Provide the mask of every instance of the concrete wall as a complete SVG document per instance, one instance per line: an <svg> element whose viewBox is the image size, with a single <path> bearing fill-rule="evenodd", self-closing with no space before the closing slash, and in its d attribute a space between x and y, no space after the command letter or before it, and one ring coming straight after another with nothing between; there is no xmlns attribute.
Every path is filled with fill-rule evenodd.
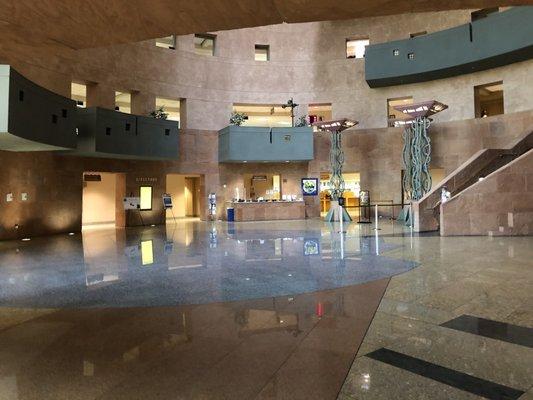
<svg viewBox="0 0 533 400"><path fill-rule="evenodd" d="M533 235L533 150L530 151L500 169L489 175L483 180L473 185L441 206L441 235L447 236L454 235Z"/></svg>

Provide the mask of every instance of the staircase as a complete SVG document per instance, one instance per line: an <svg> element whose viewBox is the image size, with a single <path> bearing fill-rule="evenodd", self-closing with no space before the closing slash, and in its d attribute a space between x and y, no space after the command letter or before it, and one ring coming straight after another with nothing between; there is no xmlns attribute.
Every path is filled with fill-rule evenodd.
<svg viewBox="0 0 533 400"><path fill-rule="evenodd" d="M451 194L453 200L468 188L484 179L491 174L503 168L529 151L533 148L533 130L516 143L509 149L484 149L479 151L475 154L452 173L445 178L421 199L417 202L413 203L414 224L413 228L415 232L432 231L439 230L440 224L440 199L442 187L446 187Z"/></svg>

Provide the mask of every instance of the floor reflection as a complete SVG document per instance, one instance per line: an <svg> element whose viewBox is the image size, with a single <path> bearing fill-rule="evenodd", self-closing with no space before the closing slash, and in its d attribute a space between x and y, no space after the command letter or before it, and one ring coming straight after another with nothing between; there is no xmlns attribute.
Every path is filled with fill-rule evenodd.
<svg viewBox="0 0 533 400"><path fill-rule="evenodd" d="M161 227L148 227L122 230L108 229L84 231L81 235L35 238L29 242L5 242L0 257L0 306L39 307L119 307L164 306L180 304L197 304L297 294L348 286L385 278L404 272L415 267L416 263L386 256L387 251L399 247L391 244L383 237L366 237L358 232L356 224L349 225L343 233L335 226L316 221L295 223L284 222L271 225L188 222Z"/></svg>
<svg viewBox="0 0 533 400"><path fill-rule="evenodd" d="M0 332L0 388L5 398L14 399L239 399L275 397L297 399L335 399L343 380L388 283L388 278L369 283L347 288L283 297L225 303L168 307L63 309L20 323ZM0 308L0 318L4 309Z"/></svg>

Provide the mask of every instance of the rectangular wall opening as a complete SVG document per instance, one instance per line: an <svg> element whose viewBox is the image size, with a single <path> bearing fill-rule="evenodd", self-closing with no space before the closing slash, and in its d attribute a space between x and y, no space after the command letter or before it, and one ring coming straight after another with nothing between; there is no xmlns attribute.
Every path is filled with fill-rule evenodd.
<svg viewBox="0 0 533 400"><path fill-rule="evenodd" d="M504 94L503 81L500 81L477 86L474 87L475 115L476 118L483 118L500 114L504 114Z"/></svg>
<svg viewBox="0 0 533 400"><path fill-rule="evenodd" d="M233 104L233 111L235 112L244 113L247 117L242 126L271 127L292 127L292 122L290 114L290 108L282 108L282 106L278 104Z"/></svg>
<svg viewBox="0 0 533 400"><path fill-rule="evenodd" d="M117 222L117 210L117 195L121 198L123 194L117 194L117 188L121 186L120 178L122 174L118 174L103 172L84 172L83 177L82 206L82 227L99 226L115 226Z"/></svg>
<svg viewBox="0 0 533 400"><path fill-rule="evenodd" d="M164 37L156 39L155 38L155 43L157 47L159 47L174 50L176 47L176 37L175 35L171 35L169 36Z"/></svg>
<svg viewBox="0 0 533 400"><path fill-rule="evenodd" d="M163 108L163 111L168 114L167 120L180 121L180 107L181 99L175 99L159 97L156 97L156 109Z"/></svg>
<svg viewBox="0 0 533 400"><path fill-rule="evenodd" d="M282 200L281 175L270 173L257 173L255 174L243 174L244 187L246 194L246 198L254 200Z"/></svg>
<svg viewBox="0 0 533 400"><path fill-rule="evenodd" d="M358 208L360 189L360 173L356 172L347 172L342 174L345 181L345 188L344 195L346 208L352 218L359 216L359 208ZM324 217L329 210L331 203L331 197L330 172L323 172L320 176L320 190L319 195L321 207L321 215Z"/></svg>
<svg viewBox="0 0 533 400"><path fill-rule="evenodd" d="M256 44L255 47L255 60L258 61L269 61L270 59L269 45L260 45Z"/></svg>
<svg viewBox="0 0 533 400"><path fill-rule="evenodd" d="M71 84L71 99L75 101L77 106L83 108L87 107L87 86L84 84L73 82Z"/></svg>
<svg viewBox="0 0 533 400"><path fill-rule="evenodd" d="M364 58L366 47L369 43L369 39L366 37L362 38L346 39L346 57L349 58L358 58L356 59Z"/></svg>
<svg viewBox="0 0 533 400"><path fill-rule="evenodd" d="M396 106L402 106L408 104L413 104L413 96L406 96L408 97L395 98L387 99L387 114L388 126L391 127L401 126L403 121L410 119L409 116L399 111L394 108Z"/></svg>
<svg viewBox="0 0 533 400"><path fill-rule="evenodd" d="M131 112L131 93L127 92L123 92L117 91L115 93L115 110L121 112L130 114Z"/></svg>
<svg viewBox="0 0 533 400"><path fill-rule="evenodd" d="M413 38L426 35L427 33L427 31L419 31L421 32L410 33L410 38Z"/></svg>
<svg viewBox="0 0 533 400"><path fill-rule="evenodd" d="M332 107L331 103L319 103L315 104L308 104L309 123L311 124L315 122L322 121L327 121L332 119ZM313 127L314 131L318 131L318 127Z"/></svg>
<svg viewBox="0 0 533 400"><path fill-rule="evenodd" d="M215 45L216 35L206 34L195 34L193 39L194 45L194 49L196 54L204 56L215 56Z"/></svg>
<svg viewBox="0 0 533 400"><path fill-rule="evenodd" d="M471 22L475 22L476 21L487 17L491 14L499 12L499 7L492 7L490 8L486 8L475 11L471 13Z"/></svg>
<svg viewBox="0 0 533 400"><path fill-rule="evenodd" d="M200 183L201 177L198 175L168 174L166 177L166 193L170 194L172 198L172 203L173 205L172 210L166 210L166 218L168 222L172 222L174 218L196 217L194 218L200 217L200 208L201 192Z"/></svg>

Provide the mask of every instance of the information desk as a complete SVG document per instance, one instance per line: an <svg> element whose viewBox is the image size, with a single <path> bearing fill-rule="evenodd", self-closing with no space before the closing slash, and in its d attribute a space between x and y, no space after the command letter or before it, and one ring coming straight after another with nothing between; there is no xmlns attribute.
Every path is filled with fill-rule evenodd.
<svg viewBox="0 0 533 400"><path fill-rule="evenodd" d="M255 221L278 220L305 219L305 201L277 201L275 202L229 202L228 207L234 208L234 215L235 221Z"/></svg>

